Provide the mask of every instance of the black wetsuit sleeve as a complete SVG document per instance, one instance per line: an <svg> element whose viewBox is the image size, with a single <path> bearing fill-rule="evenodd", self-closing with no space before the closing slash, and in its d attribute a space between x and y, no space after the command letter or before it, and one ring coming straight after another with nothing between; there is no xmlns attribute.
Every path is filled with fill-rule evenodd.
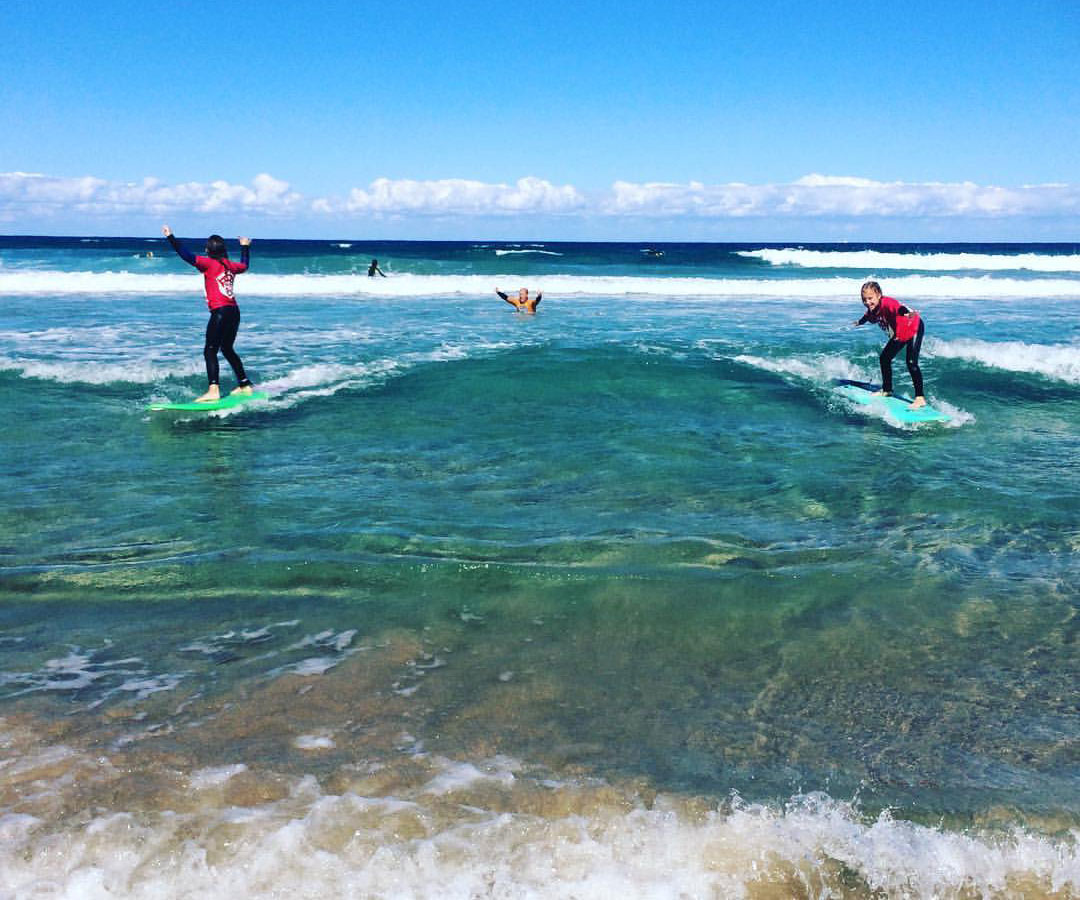
<svg viewBox="0 0 1080 900"><path fill-rule="evenodd" d="M498 290L496 290L497 295L502 299L505 301L508 300L508 295Z"/></svg>
<svg viewBox="0 0 1080 900"><path fill-rule="evenodd" d="M249 265L250 253L250 245L242 245L241 250L241 264L246 267L250 266Z"/></svg>
<svg viewBox="0 0 1080 900"><path fill-rule="evenodd" d="M912 311L905 306L901 304L898 308L898 315L910 315Z"/></svg>
<svg viewBox="0 0 1080 900"><path fill-rule="evenodd" d="M173 234L169 234L167 238L172 247L183 260L192 266L196 266L195 256L178 242Z"/></svg>
<svg viewBox="0 0 1080 900"><path fill-rule="evenodd" d="M869 313L864 313L864 315L858 320L857 325L861 326L872 320L869 317Z"/></svg>

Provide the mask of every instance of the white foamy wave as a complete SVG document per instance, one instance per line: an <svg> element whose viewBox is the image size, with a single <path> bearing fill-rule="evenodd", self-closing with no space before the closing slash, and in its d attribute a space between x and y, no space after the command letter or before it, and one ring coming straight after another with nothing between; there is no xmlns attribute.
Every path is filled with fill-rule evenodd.
<svg viewBox="0 0 1080 900"><path fill-rule="evenodd" d="M502 256L518 254L536 254L556 256L562 256L563 254L553 251L537 249L497 249L494 253L498 256Z"/></svg>
<svg viewBox="0 0 1080 900"><path fill-rule="evenodd" d="M461 344L445 341L430 349L356 363L314 363L274 376L269 373L257 385L271 395L270 404L277 407L290 406L307 397L328 396L347 389L368 387L427 363L453 362L512 348L518 344L502 341L477 341ZM171 379L185 379L202 376L205 370L201 359L188 347L171 348L159 346L153 351L157 356L170 351L181 358L146 358L143 344L107 347L109 362L83 358L43 360L0 354L0 371L16 372L23 377L61 382L100 385L117 383L159 384ZM302 349L308 345L323 347L329 340L355 342L368 340L370 332L334 329L330 332L318 331L299 332L289 335L290 347ZM245 335L245 344L257 359L259 349L273 344L260 340L261 335L252 331ZM175 388L155 392L147 401L168 402L180 399ZM239 408L215 411L221 415L234 415L243 411ZM60 352L69 352L64 340L57 340ZM89 351L76 347L70 353L85 356Z"/></svg>
<svg viewBox="0 0 1080 900"><path fill-rule="evenodd" d="M1037 374L1047 378L1072 384L1080 384L1080 345L1049 345L1029 344L1017 341L991 342L972 339L961 339L949 341L935 340L927 342L927 349L936 356L973 362L992 368L1015 372Z"/></svg>
<svg viewBox="0 0 1080 900"><path fill-rule="evenodd" d="M829 384L836 379L861 380L869 380L871 376L870 372L841 357L824 355L803 358L795 357L784 357L772 358L744 354L733 357L735 361L758 369L782 375L790 375L816 385Z"/></svg>
<svg viewBox="0 0 1080 900"><path fill-rule="evenodd" d="M429 758L430 778L411 787L401 778L397 796L325 793L313 777L297 778L282 799L241 806L213 798L234 779L251 776L241 766L198 770L190 783L200 802L160 813L97 812L66 826L49 825L41 817L9 812L0 819L0 894L18 897L176 897L225 898L263 896L398 898L465 900L473 898L647 898L789 896L879 896L921 898L1072 896L1080 884L1079 832L1053 838L1017 828L1005 833L948 831L897 820L886 813L868 820L853 806L821 794L795 797L782 808L734 801L727 809L703 812L679 798L660 795L650 804L610 787L521 780L504 759L465 764ZM102 780L112 777L96 760L51 760L33 752L16 777L67 771ZM304 751L332 750L333 739L318 732L296 736L292 745Z"/></svg>
<svg viewBox="0 0 1080 900"><path fill-rule="evenodd" d="M145 360L133 360L129 362L55 361L18 359L0 356L0 371L14 371L25 377L68 383L77 383L102 385L123 382L139 384L152 384L167 378L184 378L206 372L201 361L189 361L167 366Z"/></svg>
<svg viewBox="0 0 1080 900"><path fill-rule="evenodd" d="M392 278L372 280L363 275L244 274L240 298L305 296L404 298L443 296L492 297L495 285L526 284L548 296L619 296L648 298L689 298L767 300L799 298L851 300L858 297L863 278L753 279L563 275L532 276L509 273L491 276L471 275L423 275L405 274ZM193 275L116 272L34 272L0 272L0 295L32 294L39 297L60 294L114 295L121 294L199 294L202 284ZM1020 279L994 276L908 275L888 280L888 293L911 298L980 299L1039 298L1080 298L1080 279Z"/></svg>
<svg viewBox="0 0 1080 900"><path fill-rule="evenodd" d="M879 371L875 365L872 369L860 366L844 358L824 355L808 357L784 357L772 358L744 354L733 357L736 362L806 383L811 390L830 389L836 380L848 380L870 382L880 378ZM928 394L928 398L934 407L949 416L948 423L939 423L946 427L957 428L975 422L975 416L941 399ZM863 405L857 405L852 401L842 400L843 405L861 414L882 419L897 427L912 429L920 427L920 423L901 423L891 416L887 408ZM831 396L828 401L831 406L835 401Z"/></svg>
<svg viewBox="0 0 1080 900"><path fill-rule="evenodd" d="M308 396L328 395L347 388L367 385L384 379L402 368L401 361L390 358L386 358L358 364L326 363L304 366L278 377L261 382L259 387L275 395L296 394Z"/></svg>
<svg viewBox="0 0 1080 900"><path fill-rule="evenodd" d="M738 255L749 258L757 258L776 266L791 266L807 268L850 268L864 271L887 270L948 271L970 270L991 271L1022 271L1080 273L1080 255L1054 255L1033 253L1011 254L987 254L960 252L950 253L901 253L873 250L827 251L796 248L739 251Z"/></svg>
<svg viewBox="0 0 1080 900"><path fill-rule="evenodd" d="M343 390L369 387L405 373L425 364L459 361L515 346L505 342L481 342L468 345L460 345L444 342L438 346L429 350L403 354L397 358L383 358L355 364L327 363L305 366L279 377L261 382L260 387L273 395L275 404L289 407L309 398L331 396Z"/></svg>

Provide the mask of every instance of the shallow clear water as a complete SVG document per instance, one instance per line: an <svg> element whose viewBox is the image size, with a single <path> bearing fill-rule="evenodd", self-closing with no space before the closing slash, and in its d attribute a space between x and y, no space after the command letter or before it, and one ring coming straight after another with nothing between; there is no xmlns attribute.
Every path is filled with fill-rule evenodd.
<svg viewBox="0 0 1080 900"><path fill-rule="evenodd" d="M1080 297L1080 256L1075 246L784 248L664 245L662 258L633 245L254 243L252 271L236 280L243 318L237 349L269 401L224 414L150 415L146 404L201 392L202 280L157 242L0 239L0 398L7 430L0 472L0 831L9 838L4 891L150 896L166 872L192 896L237 890L366 896L716 896L863 895L961 896L963 890L1066 896L1078 885L1076 648L1080 489L1080 326L1065 311ZM834 378L875 379L881 332L850 328L871 265L888 292L919 309L928 325L922 360L930 401L952 417L948 425L904 426L841 398ZM517 315L489 291L525 283L546 293L536 318ZM392 277L365 278L372 255Z"/></svg>

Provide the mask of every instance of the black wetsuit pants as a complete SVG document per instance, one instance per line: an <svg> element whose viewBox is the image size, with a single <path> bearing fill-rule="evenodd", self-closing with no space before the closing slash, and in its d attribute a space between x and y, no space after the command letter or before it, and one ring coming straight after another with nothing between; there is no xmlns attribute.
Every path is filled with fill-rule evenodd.
<svg viewBox="0 0 1080 900"><path fill-rule="evenodd" d="M883 349L880 355L880 364L882 376L882 390L887 393L891 393L893 389L892 376L892 361L902 347L906 347L906 365L912 381L915 395L920 396L924 395L923 377L918 362L924 331L924 323L920 321L916 335L907 341L899 341L895 337L890 339Z"/></svg>
<svg viewBox="0 0 1080 900"><path fill-rule="evenodd" d="M218 352L222 353L234 371L239 385L244 386L251 383L246 376L241 359L236 353L233 347L240 323L240 314L237 306L225 306L211 310L206 332L204 352L208 383L214 385L219 383L219 373Z"/></svg>

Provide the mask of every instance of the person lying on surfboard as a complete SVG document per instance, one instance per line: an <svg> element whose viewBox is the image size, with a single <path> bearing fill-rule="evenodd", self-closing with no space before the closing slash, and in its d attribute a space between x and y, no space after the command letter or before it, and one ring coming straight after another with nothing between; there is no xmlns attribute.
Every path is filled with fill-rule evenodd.
<svg viewBox="0 0 1080 900"><path fill-rule="evenodd" d="M240 236L241 261L237 263L228 259L224 239L218 235L211 235L206 242L206 256L195 256L178 242L167 223L162 229L163 234L180 257L203 273L206 298L210 314L205 336L204 355L209 386L207 392L197 398L195 402L212 402L220 400L218 352L222 353L232 368L238 383L232 394L253 394L253 383L246 376L242 362L233 347L239 326L240 316L233 289L234 276L248 270L250 238Z"/></svg>
<svg viewBox="0 0 1080 900"><path fill-rule="evenodd" d="M924 332L924 325L918 312L898 303L893 297L883 296L879 283L875 281L868 281L861 287L861 300L867 311L854 324L860 326L866 323L875 323L888 333L890 338L880 354L880 365L882 376L882 387L877 395L888 396L892 395L892 361L902 347L906 349L906 365L912 381L915 395L911 408L916 409L926 405L922 373L918 363L918 359Z"/></svg>
<svg viewBox="0 0 1080 900"><path fill-rule="evenodd" d="M518 311L530 314L534 314L542 298L542 292L538 292L534 299L530 299L528 288L523 287L519 289L517 298L512 297L500 290L496 286L495 291L502 299L515 307Z"/></svg>

